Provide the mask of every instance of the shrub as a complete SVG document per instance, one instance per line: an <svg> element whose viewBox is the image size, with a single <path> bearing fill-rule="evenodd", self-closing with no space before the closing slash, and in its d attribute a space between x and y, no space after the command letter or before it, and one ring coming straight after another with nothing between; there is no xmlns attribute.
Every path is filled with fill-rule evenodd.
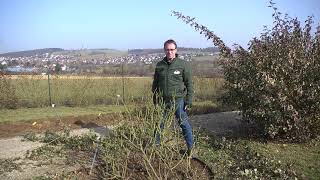
<svg viewBox="0 0 320 180"><path fill-rule="evenodd" d="M273 9L274 27L270 30L266 28L259 38L254 38L250 41L248 51L239 45L236 45L233 53L223 42L219 37L205 27L195 22L196 19L185 16L178 12L173 11L173 14L205 35L208 39L212 39L214 44L219 47L222 58L221 62L224 69L225 87L227 91L225 95L226 100L234 103L242 111L243 119L249 122L257 124L261 126L265 135L271 138L283 138L292 141L301 141L314 137L319 134L320 126L320 26L315 35L312 35L312 26L313 22L312 17L308 17L303 28L297 18L291 18L287 15L283 16L277 10L272 1L270 4Z"/></svg>
<svg viewBox="0 0 320 180"><path fill-rule="evenodd" d="M0 109L6 108L11 109L16 109L17 107L17 97L15 93L15 89L12 85L10 81L10 79L6 78L7 77L3 74L0 74Z"/></svg>

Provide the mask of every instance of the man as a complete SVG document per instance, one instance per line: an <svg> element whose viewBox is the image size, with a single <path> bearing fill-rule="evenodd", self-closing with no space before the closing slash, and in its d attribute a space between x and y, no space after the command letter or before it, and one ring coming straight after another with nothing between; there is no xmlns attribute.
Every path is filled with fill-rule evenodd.
<svg viewBox="0 0 320 180"><path fill-rule="evenodd" d="M189 122L188 117L186 110L191 107L192 103L193 91L192 79L191 70L188 64L184 61L178 58L177 49L177 45L174 40L170 39L164 43L164 50L166 54L162 61L158 62L155 69L154 78L152 86L152 92L154 93L154 97L159 96L162 98L166 108L164 114L164 120L167 115L168 110L172 107L176 108L175 109L175 116L178 120L184 136L188 150L186 151L190 156L193 145L193 141L192 128ZM160 144L160 135L158 131L156 134L156 144ZM163 130L164 123L163 120L160 124L160 130ZM158 98L154 98L156 104Z"/></svg>

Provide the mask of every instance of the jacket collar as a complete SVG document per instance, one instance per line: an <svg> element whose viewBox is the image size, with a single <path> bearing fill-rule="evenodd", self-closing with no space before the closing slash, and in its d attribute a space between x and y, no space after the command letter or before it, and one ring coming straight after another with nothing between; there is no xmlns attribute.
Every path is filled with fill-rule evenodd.
<svg viewBox="0 0 320 180"><path fill-rule="evenodd" d="M165 58L164 56L163 60L165 63L170 65L171 64L174 62L175 62L179 55L177 53L176 56L171 62L170 64L166 56Z"/></svg>

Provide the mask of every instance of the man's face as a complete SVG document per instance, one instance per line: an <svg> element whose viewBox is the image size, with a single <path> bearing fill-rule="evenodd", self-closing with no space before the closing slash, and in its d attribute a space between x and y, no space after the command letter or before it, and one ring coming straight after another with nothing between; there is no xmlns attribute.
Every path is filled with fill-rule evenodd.
<svg viewBox="0 0 320 180"><path fill-rule="evenodd" d="M175 44L171 43L167 44L166 44L164 49L166 54L167 59L170 60L174 59L176 56L177 49L176 48Z"/></svg>

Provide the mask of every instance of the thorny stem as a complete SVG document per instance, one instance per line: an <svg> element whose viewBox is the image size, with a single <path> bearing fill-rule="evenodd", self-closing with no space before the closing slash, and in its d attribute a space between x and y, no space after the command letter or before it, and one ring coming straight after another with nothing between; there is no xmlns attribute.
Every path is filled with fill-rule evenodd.
<svg viewBox="0 0 320 180"><path fill-rule="evenodd" d="M153 167L149 159L148 159L146 154L142 146L140 147L139 147L133 142L125 135L122 136L127 140L128 140L129 143L135 148L141 151L144 157L144 158L147 162L153 173L156 177L158 179L160 178L158 177L156 172ZM150 175L148 169L147 171L150 177Z"/></svg>
<svg viewBox="0 0 320 180"><path fill-rule="evenodd" d="M220 49L222 57L229 58L233 57L231 51L231 49L227 46L225 44L221 39L221 38L216 35L205 26L198 24L195 20L195 18L191 18L190 16L185 16L180 12L176 11L172 11L172 15L176 16L177 18L182 20L183 21L187 24L191 23L190 24L190 26L194 28L196 31L200 31L200 34L204 34L205 36L208 40L211 39L214 45L218 47Z"/></svg>

